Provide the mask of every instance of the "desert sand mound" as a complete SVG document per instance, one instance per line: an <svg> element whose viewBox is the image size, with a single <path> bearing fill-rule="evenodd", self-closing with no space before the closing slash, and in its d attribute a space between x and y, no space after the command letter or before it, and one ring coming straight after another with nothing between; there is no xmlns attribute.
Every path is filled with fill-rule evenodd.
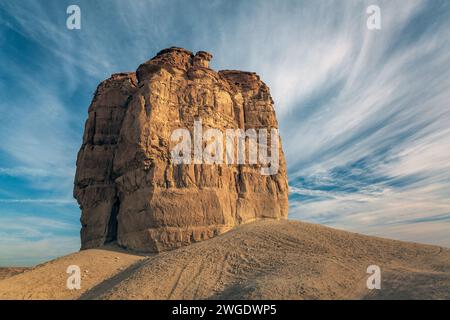
<svg viewBox="0 0 450 320"><path fill-rule="evenodd" d="M59 258L37 266L19 274L0 281L0 299L76 299L87 290L101 283L105 280L124 270L129 266L142 259L142 256L130 254L116 248L106 246L101 249L94 249L79 252ZM82 277L80 290L68 290L66 284L67 280L70 275L66 273L67 268L72 265L80 266Z"/></svg>
<svg viewBox="0 0 450 320"><path fill-rule="evenodd" d="M88 250L61 258L35 268L22 274L0 281L0 298L71 298L96 299L331 299L436 298L450 298L450 250L439 247L377 238L337 230L317 225L291 221L262 221L241 226L221 236L183 248L146 257L103 249ZM68 275L64 272L69 264L77 264L83 269L82 290L69 291L64 287ZM381 290L367 290L366 281L369 276L366 272L368 265L379 265L382 275Z"/></svg>

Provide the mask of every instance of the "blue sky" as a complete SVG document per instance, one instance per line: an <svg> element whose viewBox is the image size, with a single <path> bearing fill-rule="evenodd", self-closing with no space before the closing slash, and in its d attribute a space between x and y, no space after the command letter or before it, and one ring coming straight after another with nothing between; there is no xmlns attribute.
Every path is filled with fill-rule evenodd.
<svg viewBox="0 0 450 320"><path fill-rule="evenodd" d="M211 64L214 69L239 69L257 72L270 87L274 99L287 160L291 191L290 200L290 217L372 235L450 246L450 1L432 1L255 1L126 1L0 0L0 265L30 265L77 250L79 246L79 210L72 193L76 154L80 146L87 109L97 84L113 73L133 70L161 49L175 45L194 51L205 50L215 55ZM366 28L366 7L372 4L380 5L382 30L371 31ZM66 29L66 7L75 3L81 7L82 30Z"/></svg>

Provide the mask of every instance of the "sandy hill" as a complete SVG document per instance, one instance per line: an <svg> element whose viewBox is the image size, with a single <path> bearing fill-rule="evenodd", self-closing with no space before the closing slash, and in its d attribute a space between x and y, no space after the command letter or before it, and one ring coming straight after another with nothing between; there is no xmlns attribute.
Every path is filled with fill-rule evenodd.
<svg viewBox="0 0 450 320"><path fill-rule="evenodd" d="M149 256L132 254L113 247L87 250L63 257L0 281L0 299L169 299L371 299L388 299L392 298L409 299L450 299L450 250L439 247L377 238L337 230L317 225L291 221L262 221L241 226L216 238L171 251ZM66 288L66 267L72 264L80 265L82 272L82 289L71 291ZM367 267L374 264L380 266L382 273L382 290L370 290L366 289Z"/></svg>

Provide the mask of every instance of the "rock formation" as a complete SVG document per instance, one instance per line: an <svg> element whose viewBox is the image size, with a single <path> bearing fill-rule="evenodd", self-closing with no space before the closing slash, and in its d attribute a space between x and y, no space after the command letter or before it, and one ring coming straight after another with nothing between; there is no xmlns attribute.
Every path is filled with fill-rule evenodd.
<svg viewBox="0 0 450 320"><path fill-rule="evenodd" d="M152 59L139 66L136 73L121 73L113 75L99 85L90 106L81 148L78 154L74 193L82 211L81 222L82 249L97 247L113 241L124 247L147 252L159 252L213 237L238 225L259 219L286 219L288 209L288 189L284 156L280 144L279 151L279 168L276 174L262 175L260 164L219 164L191 163L175 164L170 153L176 143L171 136L175 129L184 128L194 131L194 121L200 119L204 128L227 129L264 129L278 128L269 89L255 73L228 70L216 72L208 67L212 54L201 51L194 55L185 49L172 47L161 51Z"/></svg>

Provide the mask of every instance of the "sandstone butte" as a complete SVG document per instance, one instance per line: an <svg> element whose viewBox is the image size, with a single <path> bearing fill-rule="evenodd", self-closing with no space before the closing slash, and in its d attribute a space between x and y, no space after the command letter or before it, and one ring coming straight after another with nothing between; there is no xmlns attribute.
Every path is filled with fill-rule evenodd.
<svg viewBox="0 0 450 320"><path fill-rule="evenodd" d="M171 139L172 131L179 128L193 129L194 120L201 119L204 127L220 129L278 128L277 121L269 89L256 73L230 70L216 72L208 67L212 54L202 51L195 54L182 48L172 47L161 51L152 59L140 65L135 73L117 73L98 85L89 109L82 144L77 157L77 168L74 186L74 195L81 208L81 249L95 248L110 242L115 242L125 248L146 252L158 252L172 249L210 238L227 231L238 225L261 219L286 219L288 214L288 188L285 161L280 142L279 147L279 169L276 175L262 175L258 164L173 164L170 151L174 143Z"/></svg>

